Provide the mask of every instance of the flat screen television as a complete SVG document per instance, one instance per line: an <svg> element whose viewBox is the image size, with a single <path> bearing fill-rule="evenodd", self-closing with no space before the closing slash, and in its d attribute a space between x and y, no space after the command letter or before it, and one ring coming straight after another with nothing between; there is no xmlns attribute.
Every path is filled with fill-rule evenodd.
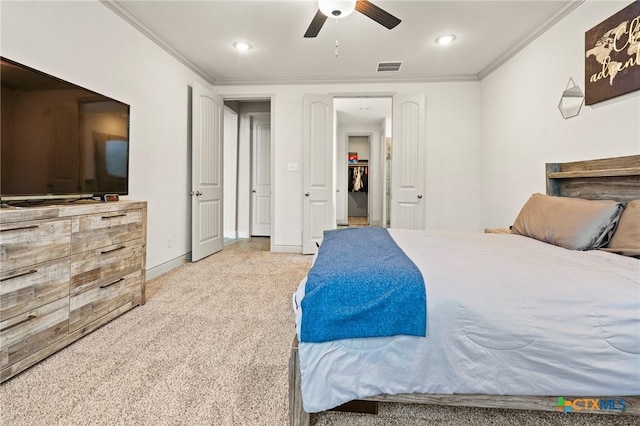
<svg viewBox="0 0 640 426"><path fill-rule="evenodd" d="M129 105L10 60L0 56L1 109L0 150L0 197L2 201L96 197L106 194L128 195L129 159Z"/></svg>

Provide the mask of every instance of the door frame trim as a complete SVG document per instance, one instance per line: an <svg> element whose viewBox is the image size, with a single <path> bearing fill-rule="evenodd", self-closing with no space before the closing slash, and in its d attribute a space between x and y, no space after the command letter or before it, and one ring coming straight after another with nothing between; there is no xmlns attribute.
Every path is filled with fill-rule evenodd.
<svg viewBox="0 0 640 426"><path fill-rule="evenodd" d="M272 93L261 94L259 93L244 94L230 93L224 93L220 92L219 95L223 98L223 103L227 101L253 101L262 100L270 102L270 122L271 126L270 143L270 164L271 168L270 173L271 197L270 204L271 223L270 234L270 251L274 251L274 236L276 235L275 216L275 204L274 200L277 194L277 189L275 186L275 149L274 145L275 141L275 116L276 94Z"/></svg>
<svg viewBox="0 0 640 426"><path fill-rule="evenodd" d="M394 97L402 93L398 91L388 92L376 92L364 91L362 92L333 92L327 93L334 98L334 106L336 99L368 98L381 99L388 99L390 116L389 119L392 129L393 127L393 103ZM380 226L387 227L385 223L384 216L385 205L384 200L386 196L387 184L385 177L387 172L385 159L381 155L377 170L380 174L380 196L383 198L380 200L382 212L380 223L375 222L374 226ZM380 132L369 133L367 132L349 132L344 132L345 136L345 159L348 152L348 136L369 136L370 153L372 151L370 146L375 145L373 138L379 137ZM372 210L371 197L369 197L369 220L371 225L370 215ZM348 208L348 193L344 198ZM344 174L346 177L347 167L345 164L344 169ZM335 170L336 180L340 171ZM386 141L380 141L380 145L383 146ZM348 210L347 211L347 223L348 221ZM345 190L349 189L347 184ZM385 122L385 129L387 127ZM371 160L369 165L371 166Z"/></svg>
<svg viewBox="0 0 640 426"><path fill-rule="evenodd" d="M372 140L374 133L370 132L347 131L343 133L344 137L346 151L347 155L349 151L349 137L367 137L368 141L370 156L369 154L368 164L369 172L371 172L371 166ZM346 154L339 163L342 169L342 174L344 180L348 173L348 160ZM349 184L347 180L345 188L345 194L343 197L345 201L347 224L348 225L349 213L348 215L349 195L348 188ZM368 193L367 218L369 225L371 221L372 203L372 198L370 193Z"/></svg>

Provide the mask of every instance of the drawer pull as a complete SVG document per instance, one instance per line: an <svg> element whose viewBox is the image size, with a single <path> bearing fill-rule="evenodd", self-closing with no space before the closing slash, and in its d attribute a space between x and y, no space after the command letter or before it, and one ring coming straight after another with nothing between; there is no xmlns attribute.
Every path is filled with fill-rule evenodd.
<svg viewBox="0 0 640 426"><path fill-rule="evenodd" d="M102 289L106 288L123 281L125 280L125 278L121 278L109 284L102 285L98 288Z"/></svg>
<svg viewBox="0 0 640 426"><path fill-rule="evenodd" d="M0 232L7 232L21 230L32 229L37 228L40 226L38 225L30 225L26 226L22 226L13 228L8 228L0 230Z"/></svg>
<svg viewBox="0 0 640 426"><path fill-rule="evenodd" d="M0 332L3 332L22 324L30 321L36 318L36 316L34 315L29 315L28 317L20 321L2 329L0 329Z"/></svg>
<svg viewBox="0 0 640 426"><path fill-rule="evenodd" d="M102 216L102 219L108 219L120 217L123 217L127 215L126 213L120 213L122 214L118 214L107 216Z"/></svg>
<svg viewBox="0 0 640 426"><path fill-rule="evenodd" d="M10 276L0 279L0 282L2 282L21 277L33 274L39 272L35 269L28 271Z"/></svg>
<svg viewBox="0 0 640 426"><path fill-rule="evenodd" d="M125 246L120 246L113 249L101 251L101 254L106 254L114 252L126 248Z"/></svg>

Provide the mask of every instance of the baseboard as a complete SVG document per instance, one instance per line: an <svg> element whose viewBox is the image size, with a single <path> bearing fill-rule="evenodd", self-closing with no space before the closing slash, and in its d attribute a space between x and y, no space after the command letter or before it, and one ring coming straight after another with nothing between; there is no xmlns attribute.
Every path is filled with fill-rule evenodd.
<svg viewBox="0 0 640 426"><path fill-rule="evenodd" d="M302 246L298 245L272 245L271 247L271 251L273 252L290 253L302 253Z"/></svg>
<svg viewBox="0 0 640 426"><path fill-rule="evenodd" d="M228 231L223 233L223 238L227 239L237 239L238 237L238 235L236 231Z"/></svg>
<svg viewBox="0 0 640 426"><path fill-rule="evenodd" d="M177 258L171 260L149 269L146 272L146 279L149 280L156 278L180 266L185 263L191 259L191 252L188 253Z"/></svg>

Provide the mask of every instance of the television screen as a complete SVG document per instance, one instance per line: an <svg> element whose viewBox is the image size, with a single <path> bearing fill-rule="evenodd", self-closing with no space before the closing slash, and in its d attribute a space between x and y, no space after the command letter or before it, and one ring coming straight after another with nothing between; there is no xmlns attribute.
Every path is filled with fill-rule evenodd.
<svg viewBox="0 0 640 426"><path fill-rule="evenodd" d="M25 66L0 56L1 109L0 150L0 195L3 200L37 199L97 196L107 193L126 195L128 190L129 126L129 105Z"/></svg>
<svg viewBox="0 0 640 426"><path fill-rule="evenodd" d="M124 140L119 140L114 138L106 141L106 171L108 175L116 177L127 178L127 163L128 141Z"/></svg>

